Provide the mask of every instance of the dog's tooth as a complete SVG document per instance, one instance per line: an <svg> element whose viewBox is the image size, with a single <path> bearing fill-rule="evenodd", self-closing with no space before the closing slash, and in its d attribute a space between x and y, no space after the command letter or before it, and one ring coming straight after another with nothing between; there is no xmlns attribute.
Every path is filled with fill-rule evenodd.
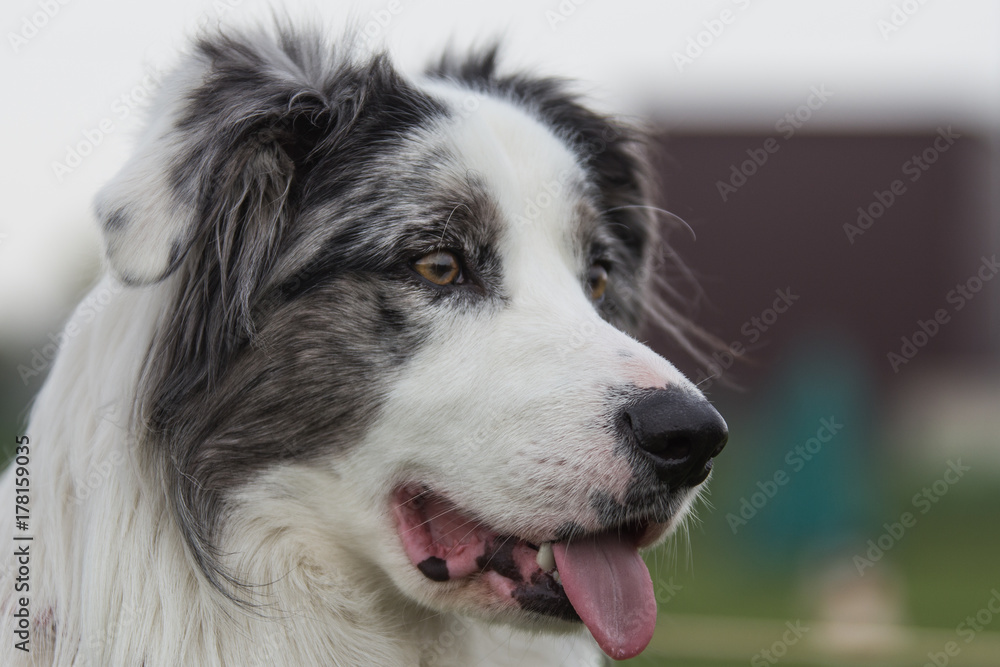
<svg viewBox="0 0 1000 667"><path fill-rule="evenodd" d="M560 576L558 570L554 570L550 573L556 583L561 583L560 578Z"/></svg>
<svg viewBox="0 0 1000 667"><path fill-rule="evenodd" d="M547 542L540 545L536 558L536 562L542 570L547 572L552 571L555 567L555 562L551 542Z"/></svg>

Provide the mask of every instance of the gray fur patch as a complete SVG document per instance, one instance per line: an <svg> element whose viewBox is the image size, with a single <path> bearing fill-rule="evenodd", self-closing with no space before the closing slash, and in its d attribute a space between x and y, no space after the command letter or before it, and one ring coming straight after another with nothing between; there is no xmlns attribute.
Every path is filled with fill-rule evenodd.
<svg viewBox="0 0 1000 667"><path fill-rule="evenodd" d="M108 232L117 232L121 231L127 227L129 223L129 216L123 208L117 208L106 215L103 220L104 229Z"/></svg>
<svg viewBox="0 0 1000 667"><path fill-rule="evenodd" d="M171 191L163 200L184 200L195 213L184 236L171 245L169 270L177 290L146 358L137 405L147 446L166 474L174 510L194 557L212 582L235 597L238 585L219 563L216 540L228 493L262 469L284 462L329 459L350 451L378 416L387 392L426 340L437 309L502 309L507 298L497 244L506 226L482 176L467 173L459 156L449 154L435 132L450 115L446 106L402 80L383 55L360 63L329 48L320 36L280 31L278 37L224 35L202 39L193 57L207 67L199 86L186 93L184 110L172 132L179 153L164 168ZM611 264L613 279L600 312L613 324L634 331L641 314L641 266L647 257L648 219L630 209L595 213L581 236L581 267L597 259ZM521 77L484 86L468 78L458 82L531 106L577 150L613 127L552 85ZM625 138L594 154L582 154L600 208L624 205L642 198L642 163L630 155ZM464 285L431 286L411 269L413 259L442 247L461 253L470 280Z"/></svg>

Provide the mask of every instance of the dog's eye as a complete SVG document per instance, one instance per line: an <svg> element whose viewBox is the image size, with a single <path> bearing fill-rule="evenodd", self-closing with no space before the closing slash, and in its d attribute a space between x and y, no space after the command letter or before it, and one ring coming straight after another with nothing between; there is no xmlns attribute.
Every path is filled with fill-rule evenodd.
<svg viewBox="0 0 1000 667"><path fill-rule="evenodd" d="M435 251L420 258L412 265L419 275L434 284L442 286L461 283L463 279L461 265L455 254L447 251Z"/></svg>
<svg viewBox="0 0 1000 667"><path fill-rule="evenodd" d="M588 271L587 281L591 299L595 302L600 302L603 298L607 285L608 277L608 273L606 268L600 264L593 264Z"/></svg>

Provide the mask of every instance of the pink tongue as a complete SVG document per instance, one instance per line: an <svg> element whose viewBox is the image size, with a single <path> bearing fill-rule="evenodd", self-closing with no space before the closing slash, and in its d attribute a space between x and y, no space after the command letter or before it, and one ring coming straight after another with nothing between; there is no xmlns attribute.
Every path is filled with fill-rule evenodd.
<svg viewBox="0 0 1000 667"><path fill-rule="evenodd" d="M657 611L653 587L649 572L633 543L620 537L617 532L608 532L597 536L569 543L559 542L553 544L553 551L561 582L573 607L605 653L616 660L624 660L636 656L648 645L654 631Z"/></svg>

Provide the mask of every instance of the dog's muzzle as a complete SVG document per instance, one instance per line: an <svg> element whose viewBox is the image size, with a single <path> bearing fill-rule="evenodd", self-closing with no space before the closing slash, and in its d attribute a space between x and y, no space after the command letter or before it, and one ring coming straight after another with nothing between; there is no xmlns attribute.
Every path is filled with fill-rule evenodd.
<svg viewBox="0 0 1000 667"><path fill-rule="evenodd" d="M707 400L676 388L653 390L623 410L623 420L634 436L633 443L653 468L658 479L672 489L694 486L704 481L711 471L712 459L722 451L728 439L728 426L721 416Z"/></svg>

